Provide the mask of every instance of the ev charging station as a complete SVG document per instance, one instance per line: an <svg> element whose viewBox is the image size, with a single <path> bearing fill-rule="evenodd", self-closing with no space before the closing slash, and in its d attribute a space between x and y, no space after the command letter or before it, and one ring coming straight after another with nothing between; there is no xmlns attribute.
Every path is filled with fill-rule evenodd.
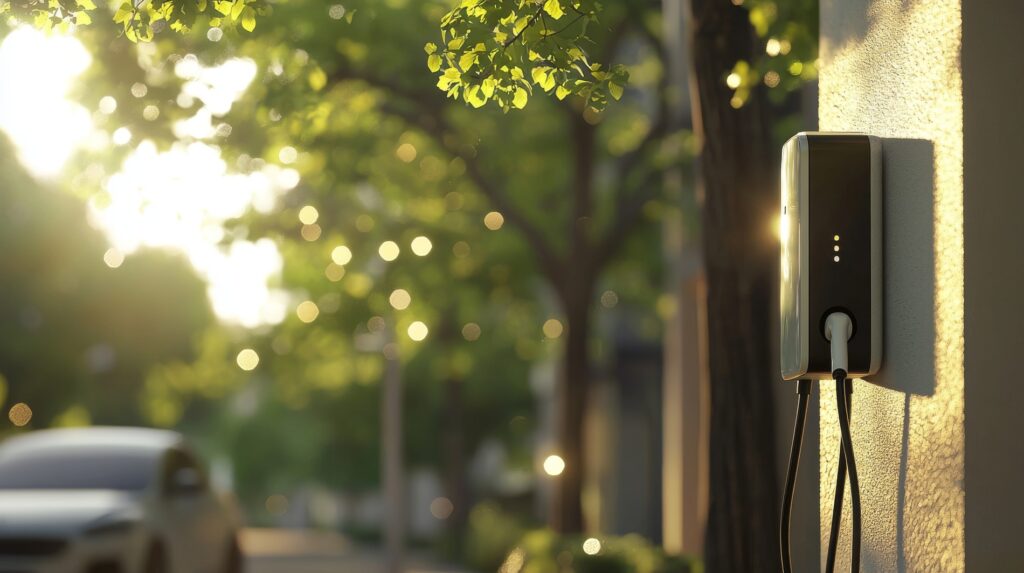
<svg viewBox="0 0 1024 573"><path fill-rule="evenodd" d="M881 367L883 311L882 284L882 178L881 139L866 134L801 132L786 142L782 154L780 218L780 276L781 376L786 380L798 380L798 406L780 524L780 543L783 573L792 572L789 542L791 511L808 402L812 381L835 380L842 444L826 566L827 573L834 570L846 478L849 473L853 521L851 558L853 571L859 571L861 523L860 496L849 420L853 378L873 376Z"/></svg>

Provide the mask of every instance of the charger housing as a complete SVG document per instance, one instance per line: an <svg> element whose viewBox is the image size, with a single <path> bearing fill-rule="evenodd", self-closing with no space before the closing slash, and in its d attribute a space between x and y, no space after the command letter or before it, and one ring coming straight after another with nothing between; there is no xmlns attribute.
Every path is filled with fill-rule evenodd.
<svg viewBox="0 0 1024 573"><path fill-rule="evenodd" d="M825 334L825 319L833 312L845 312L853 321L853 332L848 342L849 377L865 377L876 373L881 366L883 326L882 273L882 168L881 139L858 133L801 132L789 139L783 146L780 217L781 259L780 279L781 373L784 379L832 379L830 344Z"/></svg>

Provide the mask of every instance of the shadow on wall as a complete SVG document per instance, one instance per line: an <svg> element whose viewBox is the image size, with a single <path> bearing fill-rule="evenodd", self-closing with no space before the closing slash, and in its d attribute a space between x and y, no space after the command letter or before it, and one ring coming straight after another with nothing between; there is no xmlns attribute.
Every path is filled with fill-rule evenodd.
<svg viewBox="0 0 1024 573"><path fill-rule="evenodd" d="M933 315L935 306L936 274L934 242L935 232L935 203L934 144L928 140L887 138L883 140L884 160L884 239L888 256L884 262L885 316L885 344L883 364L887 364L885 356L915 354L914 371L902 372L900 364L908 364L905 360L891 361L893 367L884 367L872 382L904 394L896 509L896 552L898 573L906 572L904 529L911 420L911 395L932 396L935 392L936 330L934 321L920 321L912 318ZM913 337L899 336L901 324L925 324L926 331L918 330ZM930 167L926 172L902 169L901 165L926 165Z"/></svg>
<svg viewBox="0 0 1024 573"><path fill-rule="evenodd" d="M922 324L920 317L934 316L936 278L935 274L934 229L935 216L934 145L927 140L886 138L883 142L884 202L884 237L886 256L884 263L884 288L886 305L884 309L884 344L882 369L871 381L886 388L910 395L932 396L935 391L936 333L934 320L923 321L928 331L918 329L909 336L902 336L906 324ZM904 165L929 166L928 172L900 168ZM913 360L888 360L894 356L913 356ZM907 364L912 364L913 371L902 371ZM904 432L904 454L908 436Z"/></svg>

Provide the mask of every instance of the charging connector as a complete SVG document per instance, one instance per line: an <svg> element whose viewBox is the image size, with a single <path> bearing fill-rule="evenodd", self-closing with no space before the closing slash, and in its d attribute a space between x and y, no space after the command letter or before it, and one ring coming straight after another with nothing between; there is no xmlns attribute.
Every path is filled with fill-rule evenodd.
<svg viewBox="0 0 1024 573"><path fill-rule="evenodd" d="M841 436L841 466L844 461L849 479L852 509L851 554L851 570L857 573L860 569L861 521L861 508L859 484L854 453L850 423L850 397L852 386L847 379L848 371L848 342L853 333L853 324L851 318L843 312L833 312L826 319L824 335L830 342L831 367L836 386L836 397ZM827 570L831 572L838 531L838 521L841 517L842 500L841 485L843 478L843 468L841 467L837 482L836 502L834 505L832 534L829 545L829 562Z"/></svg>
<svg viewBox="0 0 1024 573"><path fill-rule="evenodd" d="M848 342L853 333L853 322L847 314L842 312L833 312L826 319L824 331L826 339L830 341L831 369L834 378L840 370L844 379L849 370Z"/></svg>

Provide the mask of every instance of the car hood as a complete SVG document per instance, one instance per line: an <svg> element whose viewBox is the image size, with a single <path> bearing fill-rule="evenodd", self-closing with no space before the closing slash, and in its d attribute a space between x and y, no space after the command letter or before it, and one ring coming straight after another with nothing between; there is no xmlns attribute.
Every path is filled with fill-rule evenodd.
<svg viewBox="0 0 1024 573"><path fill-rule="evenodd" d="M76 534L94 522L113 514L130 511L138 505L138 496L125 492L98 490L0 490L0 536L5 537L31 535L58 536Z"/></svg>

